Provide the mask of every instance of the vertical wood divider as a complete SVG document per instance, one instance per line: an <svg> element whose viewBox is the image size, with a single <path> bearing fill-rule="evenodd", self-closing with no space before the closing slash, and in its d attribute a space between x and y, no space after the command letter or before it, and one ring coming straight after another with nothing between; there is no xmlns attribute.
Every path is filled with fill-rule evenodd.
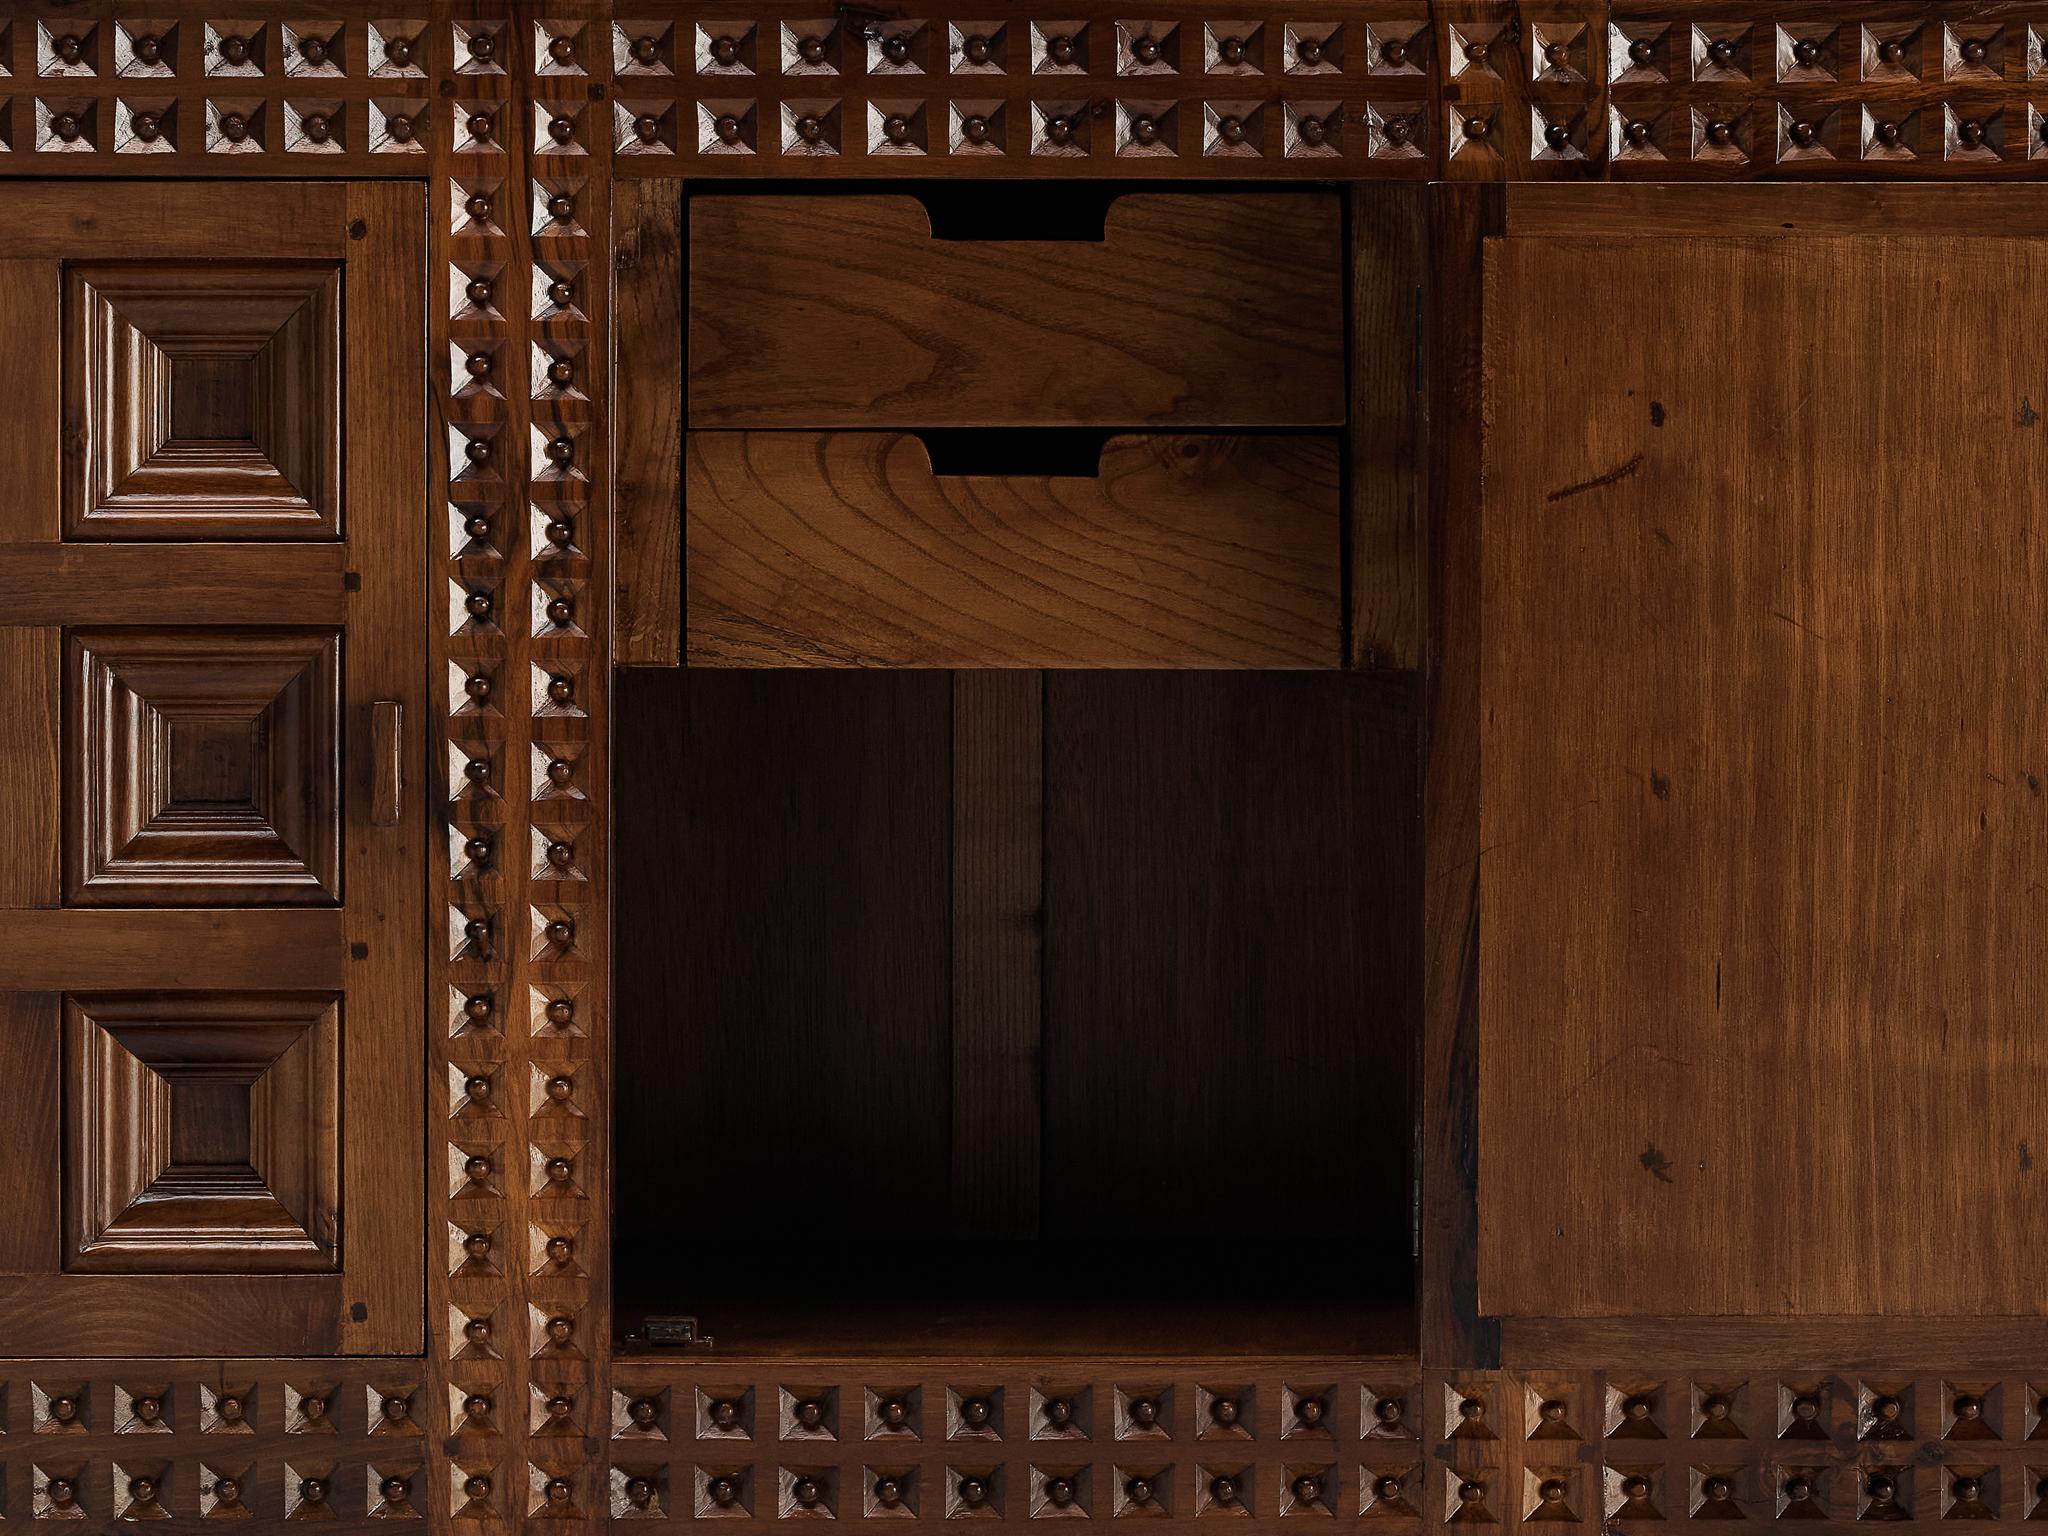
<svg viewBox="0 0 2048 1536"><path fill-rule="evenodd" d="M953 676L953 1030L952 1199L955 1236L965 1239L1034 1240L1039 1225L1043 928L1043 673L1028 671L956 671Z"/></svg>

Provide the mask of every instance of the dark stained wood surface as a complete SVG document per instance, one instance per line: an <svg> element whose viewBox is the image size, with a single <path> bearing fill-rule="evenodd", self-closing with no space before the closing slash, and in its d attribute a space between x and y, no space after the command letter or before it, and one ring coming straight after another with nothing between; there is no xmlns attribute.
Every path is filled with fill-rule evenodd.
<svg viewBox="0 0 2048 1536"><path fill-rule="evenodd" d="M1349 189L1351 363L1347 531L1348 606L1346 665L1390 669L1415 668L1421 663L1423 615L1423 476L1418 459L1421 420L1423 295L1428 277L1429 195L1426 188L1371 183Z"/></svg>
<svg viewBox="0 0 2048 1536"><path fill-rule="evenodd" d="M1490 1368L1498 1363L1498 1333L1479 1312L1477 1179L1480 1137L1478 1068L1480 911L1480 565L1482 553L1483 255L1485 239L1497 233L1502 210L1498 189L1446 186L1431 190L1430 277L1424 312L1427 600L1422 801L1420 1084L1417 1102L1420 1349L1430 1368Z"/></svg>
<svg viewBox="0 0 2048 1536"><path fill-rule="evenodd" d="M2048 287L2048 258L2031 242L1863 235L1802 240L1506 239L1489 252L1483 715L1481 1279L1485 1307L1512 1314L1995 1315L2035 1311L2048 1189L2034 1167L2048 1130L2037 876L2048 849L2042 797L2044 704L2022 678L2048 585L2029 489L2048 473L2039 354L2012 341L2005 316Z"/></svg>
<svg viewBox="0 0 2048 1536"><path fill-rule="evenodd" d="M760 1297L787 1307L847 1288L874 1291L888 1282L891 1250L945 1226L949 1204L950 978L951 682L943 673L622 671L618 686L621 889L637 894L621 906L617 1093L619 1209L664 1215L622 1223L615 1238L621 1275L672 1276L696 1308ZM759 1218L769 1223L739 1252L713 1257L704 1235Z"/></svg>
<svg viewBox="0 0 2048 1536"><path fill-rule="evenodd" d="M617 666L676 665L680 658L682 617L682 511L683 305L682 182L665 180L617 183L614 195L614 319L615 357L613 498L615 507L613 664Z"/></svg>
<svg viewBox="0 0 2048 1536"><path fill-rule="evenodd" d="M926 211L910 196L705 196L689 202L689 424L693 429L900 426L1312 426L1344 421L1341 201L1331 194L1145 194L1112 203L1103 240L934 240Z"/></svg>
<svg viewBox="0 0 2048 1536"><path fill-rule="evenodd" d="M1029 1239L1037 1237L1040 1217L1041 1126L1040 1044L1043 1024L1044 906L1044 678L1036 671L962 671L952 674L952 1063L951 1132L952 1229L964 1239Z"/></svg>
<svg viewBox="0 0 2048 1536"><path fill-rule="evenodd" d="M927 666L1333 666L1339 664L1339 451L1331 437L1114 437L1103 447L1096 476L937 476L919 439L904 433L691 433L689 437L687 650L692 665Z"/></svg>
<svg viewBox="0 0 2048 1536"><path fill-rule="evenodd" d="M1045 1213L1074 1242L1142 1246L1159 1285L1187 1283L1211 1253L1257 1231L1311 1240L1326 1264L1231 1267L1232 1294L1313 1305L1411 1294L1410 1226L1417 795L1414 740L1407 721L1380 713L1374 691L1352 675L1055 673L1046 680Z"/></svg>

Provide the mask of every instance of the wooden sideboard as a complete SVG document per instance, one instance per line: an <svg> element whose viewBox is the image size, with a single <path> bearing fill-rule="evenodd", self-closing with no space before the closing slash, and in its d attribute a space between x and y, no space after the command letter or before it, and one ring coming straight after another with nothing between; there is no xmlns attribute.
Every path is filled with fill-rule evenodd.
<svg viewBox="0 0 2048 1536"><path fill-rule="evenodd" d="M16 1111L0 1128L0 1525L405 1520L476 1536L633 1522L1162 1521L1659 1530L1683 1521L2048 1519L2048 1293L2042 1290L2048 1053L2039 1036L2044 443L2048 7L1307 2L1296 6L453 5L0 3L0 331L14 382L0 419L1 1051Z"/></svg>

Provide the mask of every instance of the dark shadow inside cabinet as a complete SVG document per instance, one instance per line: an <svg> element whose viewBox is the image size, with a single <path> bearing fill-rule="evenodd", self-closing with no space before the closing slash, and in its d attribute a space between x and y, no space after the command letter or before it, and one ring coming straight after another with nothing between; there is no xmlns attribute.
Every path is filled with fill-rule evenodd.
<svg viewBox="0 0 2048 1536"><path fill-rule="evenodd" d="M1405 1350L1414 1344L1414 1099L1420 860L1417 722L1406 691L1382 677L1344 672L999 672L674 669L620 672L616 695L615 1279L619 1332L644 1345L668 1317L693 1316L721 1353L1268 1354Z"/></svg>

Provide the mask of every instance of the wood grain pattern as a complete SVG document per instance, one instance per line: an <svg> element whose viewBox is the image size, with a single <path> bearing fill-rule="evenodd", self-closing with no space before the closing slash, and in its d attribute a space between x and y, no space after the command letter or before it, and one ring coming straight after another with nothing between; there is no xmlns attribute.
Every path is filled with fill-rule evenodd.
<svg viewBox="0 0 2048 1536"><path fill-rule="evenodd" d="M683 599L682 479L683 339L682 183L678 180L619 182L615 193L614 228L616 374L613 490L616 528L613 663L619 666L676 665L680 661Z"/></svg>
<svg viewBox="0 0 2048 1536"><path fill-rule="evenodd" d="M2048 258L2031 242L1858 237L1813 241L1502 241L1489 253L1484 668L1481 1273L1486 1307L1513 1314L2034 1314L2047 1191L2033 1167L2048 1126L2034 878L2048 848L2041 798L2043 704L2011 681L2048 592L2048 558L2031 535L2026 488L2048 472L2037 404L2048 392L2035 352L2012 344L2003 312L2048 284ZM1713 354L1745 359L1737 378L1700 364ZM1593 306L1602 340L1583 345Z"/></svg>
<svg viewBox="0 0 2048 1536"><path fill-rule="evenodd" d="M1422 188L1393 185L1354 186L1349 190L1351 370L1347 519L1347 666L1405 669L1421 665L1423 556L1420 445L1423 293L1427 275L1430 195Z"/></svg>
<svg viewBox="0 0 2048 1536"><path fill-rule="evenodd" d="M0 859L0 908L54 908L61 901L61 851L63 844L61 759L62 631L46 627L0 627L0 701L5 699L9 725L0 734L0 824L7 828L6 856Z"/></svg>
<svg viewBox="0 0 2048 1536"><path fill-rule="evenodd" d="M1477 185L1431 189L1430 284L1425 295L1425 441L1427 574L1421 910L1422 984L1418 1127L1420 1348L1431 1368L1470 1369L1498 1364L1498 1331L1479 1312L1477 1275L1478 1086L1478 968L1480 945L1480 565L1482 550L1483 249L1501 219L1501 192Z"/></svg>
<svg viewBox="0 0 2048 1536"><path fill-rule="evenodd" d="M905 433L690 433L688 448L688 653L692 665L931 666L1333 666L1339 663L1339 497L1337 445L1328 437L1114 438L1103 449L1097 477L935 477L921 442Z"/></svg>
<svg viewBox="0 0 2048 1536"><path fill-rule="evenodd" d="M1054 673L1046 681L1045 1212L1069 1242L1145 1244L1155 1304L1200 1297L1207 1256L1249 1230L1310 1235L1335 1269L1229 1265L1232 1307L1291 1306L1320 1315L1334 1346L1390 1327L1412 1298L1410 1097L1415 969L1416 754L1410 721L1383 712L1373 682L1356 674Z"/></svg>
<svg viewBox="0 0 2048 1536"><path fill-rule="evenodd" d="M229 624L339 624L346 618L350 602L345 583L350 558L346 546L337 544L237 548L191 544L85 546L57 544L54 520L46 543L0 545L0 625L127 622L166 625L188 621L196 612Z"/></svg>
<svg viewBox="0 0 2048 1536"><path fill-rule="evenodd" d="M53 541L59 536L63 439L61 417L55 410L0 410L0 465L6 465L6 489L0 493L0 546ZM7 317L4 341L13 357L11 379L22 398L54 401L59 398L62 331L62 268L57 260L47 256L40 260L12 259L0 262L0 314ZM13 562L0 558L0 583L7 580ZM12 607L0 593L0 614Z"/></svg>
<svg viewBox="0 0 2048 1536"><path fill-rule="evenodd" d="M1042 854L1044 807L1043 675L1037 672L962 671L952 676L952 1230L963 1239L1029 1240L1038 1236L1044 911Z"/></svg>
<svg viewBox="0 0 2048 1536"><path fill-rule="evenodd" d="M934 240L925 210L910 197L707 196L690 202L689 418L692 429L901 426L1332 426L1344 421L1341 202L1329 194L1267 194L1134 194L1111 205L1102 241Z"/></svg>

